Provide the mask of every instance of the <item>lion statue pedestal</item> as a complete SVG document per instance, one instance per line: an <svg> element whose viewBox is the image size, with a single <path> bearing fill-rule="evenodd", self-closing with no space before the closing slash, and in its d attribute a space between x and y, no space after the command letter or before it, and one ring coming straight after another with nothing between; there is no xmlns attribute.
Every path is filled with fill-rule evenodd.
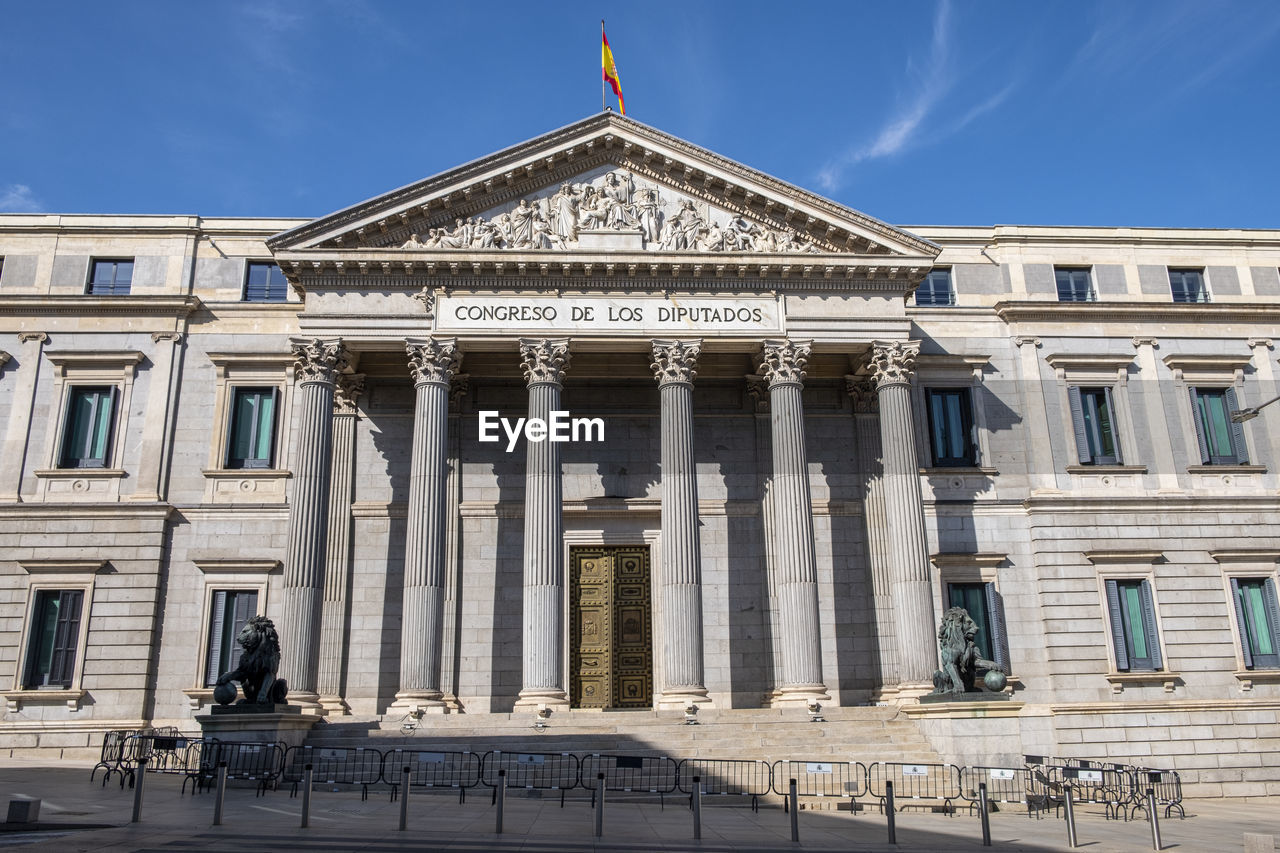
<svg viewBox="0 0 1280 853"><path fill-rule="evenodd" d="M288 746L299 746L320 717L313 714L303 714L300 706L285 704L288 688L285 681L277 677L280 660L280 643L272 621L262 616L254 616L246 623L236 640L242 650L236 668L219 676L214 689L214 704L209 714L196 716L205 736L230 741L272 743L281 742Z"/></svg>

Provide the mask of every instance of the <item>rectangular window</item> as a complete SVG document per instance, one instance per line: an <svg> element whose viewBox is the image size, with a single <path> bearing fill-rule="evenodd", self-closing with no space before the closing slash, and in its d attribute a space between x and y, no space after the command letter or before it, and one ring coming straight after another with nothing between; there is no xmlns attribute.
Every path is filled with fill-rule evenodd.
<svg viewBox="0 0 1280 853"><path fill-rule="evenodd" d="M1231 578L1234 608L1240 636L1245 668L1280 668L1280 616L1275 581L1270 578L1242 578Z"/></svg>
<svg viewBox="0 0 1280 853"><path fill-rule="evenodd" d="M950 269L936 269L931 271L915 292L915 305L920 306L955 306L955 294Z"/></svg>
<svg viewBox="0 0 1280 853"><path fill-rule="evenodd" d="M1160 671L1163 667L1158 639L1153 602L1149 582L1144 580L1105 580L1108 609L1118 671Z"/></svg>
<svg viewBox="0 0 1280 853"><path fill-rule="evenodd" d="M1190 388L1192 410L1197 432L1197 441L1202 463L1208 465L1226 465L1247 464L1247 453L1242 424L1232 421L1229 413L1240 409L1233 388Z"/></svg>
<svg viewBox="0 0 1280 853"><path fill-rule="evenodd" d="M235 388L233 396L230 435L227 458L227 468L254 468L267 469L272 468L277 404L279 393L277 388Z"/></svg>
<svg viewBox="0 0 1280 853"><path fill-rule="evenodd" d="M1194 269L1170 269L1169 273L1170 284L1173 303L1208 303L1209 297L1202 270Z"/></svg>
<svg viewBox="0 0 1280 853"><path fill-rule="evenodd" d="M212 609L208 642L208 653L205 670L205 686L214 686L219 676L238 667L242 648L235 642L248 620L257 614L257 591L216 590L213 594Z"/></svg>
<svg viewBox="0 0 1280 853"><path fill-rule="evenodd" d="M1096 301L1096 295L1093 286L1090 268L1054 268L1059 302L1091 302Z"/></svg>
<svg viewBox="0 0 1280 853"><path fill-rule="evenodd" d="M288 284L286 278L277 264L268 262L249 262L243 300L249 302L287 302Z"/></svg>
<svg viewBox="0 0 1280 853"><path fill-rule="evenodd" d="M129 295L134 264L133 259L95 259L92 263L90 280L86 292L91 295Z"/></svg>
<svg viewBox="0 0 1280 853"><path fill-rule="evenodd" d="M78 642L83 590L41 590L37 592L24 687L31 689L66 689L72 687Z"/></svg>
<svg viewBox="0 0 1280 853"><path fill-rule="evenodd" d="M927 391L927 404L933 461L934 466L971 467L976 464L973 435L973 421L969 388L956 388L951 389L931 389Z"/></svg>
<svg viewBox="0 0 1280 853"><path fill-rule="evenodd" d="M997 591L994 583L986 582L947 583L948 607L960 607L967 611L978 627L974 642L981 657L997 664L1001 670L1007 674L1011 672L1002 598Z"/></svg>
<svg viewBox="0 0 1280 853"><path fill-rule="evenodd" d="M1068 388L1070 408L1080 464L1109 465L1120 464L1120 453L1116 436L1115 411L1111 387L1072 387Z"/></svg>
<svg viewBox="0 0 1280 853"><path fill-rule="evenodd" d="M113 386L74 386L70 389L59 468L107 468L109 461L117 389Z"/></svg>

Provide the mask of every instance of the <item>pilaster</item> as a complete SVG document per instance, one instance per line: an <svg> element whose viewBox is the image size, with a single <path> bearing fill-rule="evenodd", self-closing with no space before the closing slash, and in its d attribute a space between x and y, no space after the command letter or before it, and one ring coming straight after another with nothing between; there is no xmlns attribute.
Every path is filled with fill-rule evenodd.
<svg viewBox="0 0 1280 853"><path fill-rule="evenodd" d="M12 406L8 419L0 460L0 503L16 503L20 501L22 479L26 461L33 408L37 389L42 351L49 338L44 332L20 332L17 336L19 343L16 372L8 367L5 373L16 382L11 399Z"/></svg>

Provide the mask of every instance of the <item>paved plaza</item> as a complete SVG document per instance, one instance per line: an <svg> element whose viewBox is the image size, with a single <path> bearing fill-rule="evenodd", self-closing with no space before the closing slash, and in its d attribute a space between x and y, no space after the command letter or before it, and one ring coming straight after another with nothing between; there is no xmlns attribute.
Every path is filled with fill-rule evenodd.
<svg viewBox="0 0 1280 853"><path fill-rule="evenodd" d="M744 804L729 808L709 798L702 812L702 840L693 840L693 817L683 797L669 797L664 804L611 799L606 803L602 838L594 838L594 813L588 799L570 798L562 809L558 797L528 798L511 793L506 800L503 835L495 834L495 812L487 789L473 790L461 804L455 795L411 793L407 832L398 831L400 802L391 802L386 788L373 789L365 801L358 790L315 790L309 829L300 829L301 797L291 798L286 787L261 797L245 787L228 789L222 826L212 826L215 797L210 793L182 795L180 777L150 776L145 783L142 822L130 824L134 793L113 780L105 787L89 780L89 765L62 763L55 767L11 760L0 763L0 779L5 801L22 795L42 799L40 815L45 832L0 832L0 845L35 851L234 851L276 849L288 851L499 850L549 851L644 850L760 851L797 849L814 851L881 850L922 851L982 849L980 821L962 810L954 817L908 810L897 816L897 847L887 844L886 818L878 813L803 808L799 814L800 843L790 842L790 815L774 805L763 805L757 814ZM1187 802L1187 818L1161 821L1164 849L1226 853L1244 850L1244 833L1280 834L1280 801L1196 800ZM1051 817L1036 820L1014 810L992 814L993 850L1052 851L1068 849L1065 821ZM1081 808L1076 815L1080 848L1096 852L1152 849L1149 825L1143 821L1111 821L1095 810Z"/></svg>

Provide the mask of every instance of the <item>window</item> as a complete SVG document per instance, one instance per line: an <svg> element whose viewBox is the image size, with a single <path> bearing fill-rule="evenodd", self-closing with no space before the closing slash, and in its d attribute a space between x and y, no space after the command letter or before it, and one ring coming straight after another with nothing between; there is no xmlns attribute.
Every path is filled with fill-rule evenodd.
<svg viewBox="0 0 1280 853"><path fill-rule="evenodd" d="M930 436L930 443L934 466L971 467L976 464L973 435L973 422L970 389L966 388L930 389L927 393L927 406Z"/></svg>
<svg viewBox="0 0 1280 853"><path fill-rule="evenodd" d="M915 292L915 305L920 306L955 306L955 296L950 269L936 269L931 271Z"/></svg>
<svg viewBox="0 0 1280 853"><path fill-rule="evenodd" d="M948 606L964 608L980 629L973 639L981 657L997 664L1004 673L1010 674L1010 663L1002 601L994 583L986 582L947 583Z"/></svg>
<svg viewBox="0 0 1280 853"><path fill-rule="evenodd" d="M1202 270L1194 269L1172 269L1168 270L1173 303L1205 303L1209 301L1207 288Z"/></svg>
<svg viewBox="0 0 1280 853"><path fill-rule="evenodd" d="M113 386L73 386L68 397L67 410L59 468L106 468L109 462L117 389Z"/></svg>
<svg viewBox="0 0 1280 853"><path fill-rule="evenodd" d="M257 468L270 469L273 464L275 427L279 393L278 388L251 388L237 387L233 392L232 421L231 425L226 467L233 469Z"/></svg>
<svg viewBox="0 0 1280 853"><path fill-rule="evenodd" d="M1163 668L1150 585L1147 580L1107 579L1105 583L1107 602L1117 669L1121 671L1157 671Z"/></svg>
<svg viewBox="0 0 1280 853"><path fill-rule="evenodd" d="M112 259L110 260L93 260L90 279L86 292L91 295L129 295L134 263L133 259Z"/></svg>
<svg viewBox="0 0 1280 853"><path fill-rule="evenodd" d="M1116 438L1115 413L1111 387L1091 387L1068 387L1069 402L1080 464L1107 465L1120 465L1119 445Z"/></svg>
<svg viewBox="0 0 1280 853"><path fill-rule="evenodd" d="M1245 669L1266 668L1280 668L1280 611L1278 611L1276 587L1273 578L1240 577L1231 579L1231 589L1237 624L1240 634Z"/></svg>
<svg viewBox="0 0 1280 853"><path fill-rule="evenodd" d="M1234 389L1194 387L1190 389L1192 412L1196 428L1198 445L1202 463L1208 465L1232 465L1247 464L1247 452L1241 424L1231 421L1230 413L1239 408Z"/></svg>
<svg viewBox="0 0 1280 853"><path fill-rule="evenodd" d="M31 689L45 688L68 689L73 684L78 643L83 590L38 590L36 595L26 673L24 679L24 688Z"/></svg>
<svg viewBox="0 0 1280 853"><path fill-rule="evenodd" d="M1090 268L1055 268L1055 276L1059 302L1091 302L1096 301L1096 295L1093 286Z"/></svg>
<svg viewBox="0 0 1280 853"><path fill-rule="evenodd" d="M249 302L283 302L287 300L288 287L287 280L277 264L268 262L249 262L243 300Z"/></svg>
<svg viewBox="0 0 1280 853"><path fill-rule="evenodd" d="M214 590L209 626L208 653L205 671L205 686L212 687L220 675L237 667L242 651L236 642L238 635L250 618L257 615L258 595L257 590Z"/></svg>

